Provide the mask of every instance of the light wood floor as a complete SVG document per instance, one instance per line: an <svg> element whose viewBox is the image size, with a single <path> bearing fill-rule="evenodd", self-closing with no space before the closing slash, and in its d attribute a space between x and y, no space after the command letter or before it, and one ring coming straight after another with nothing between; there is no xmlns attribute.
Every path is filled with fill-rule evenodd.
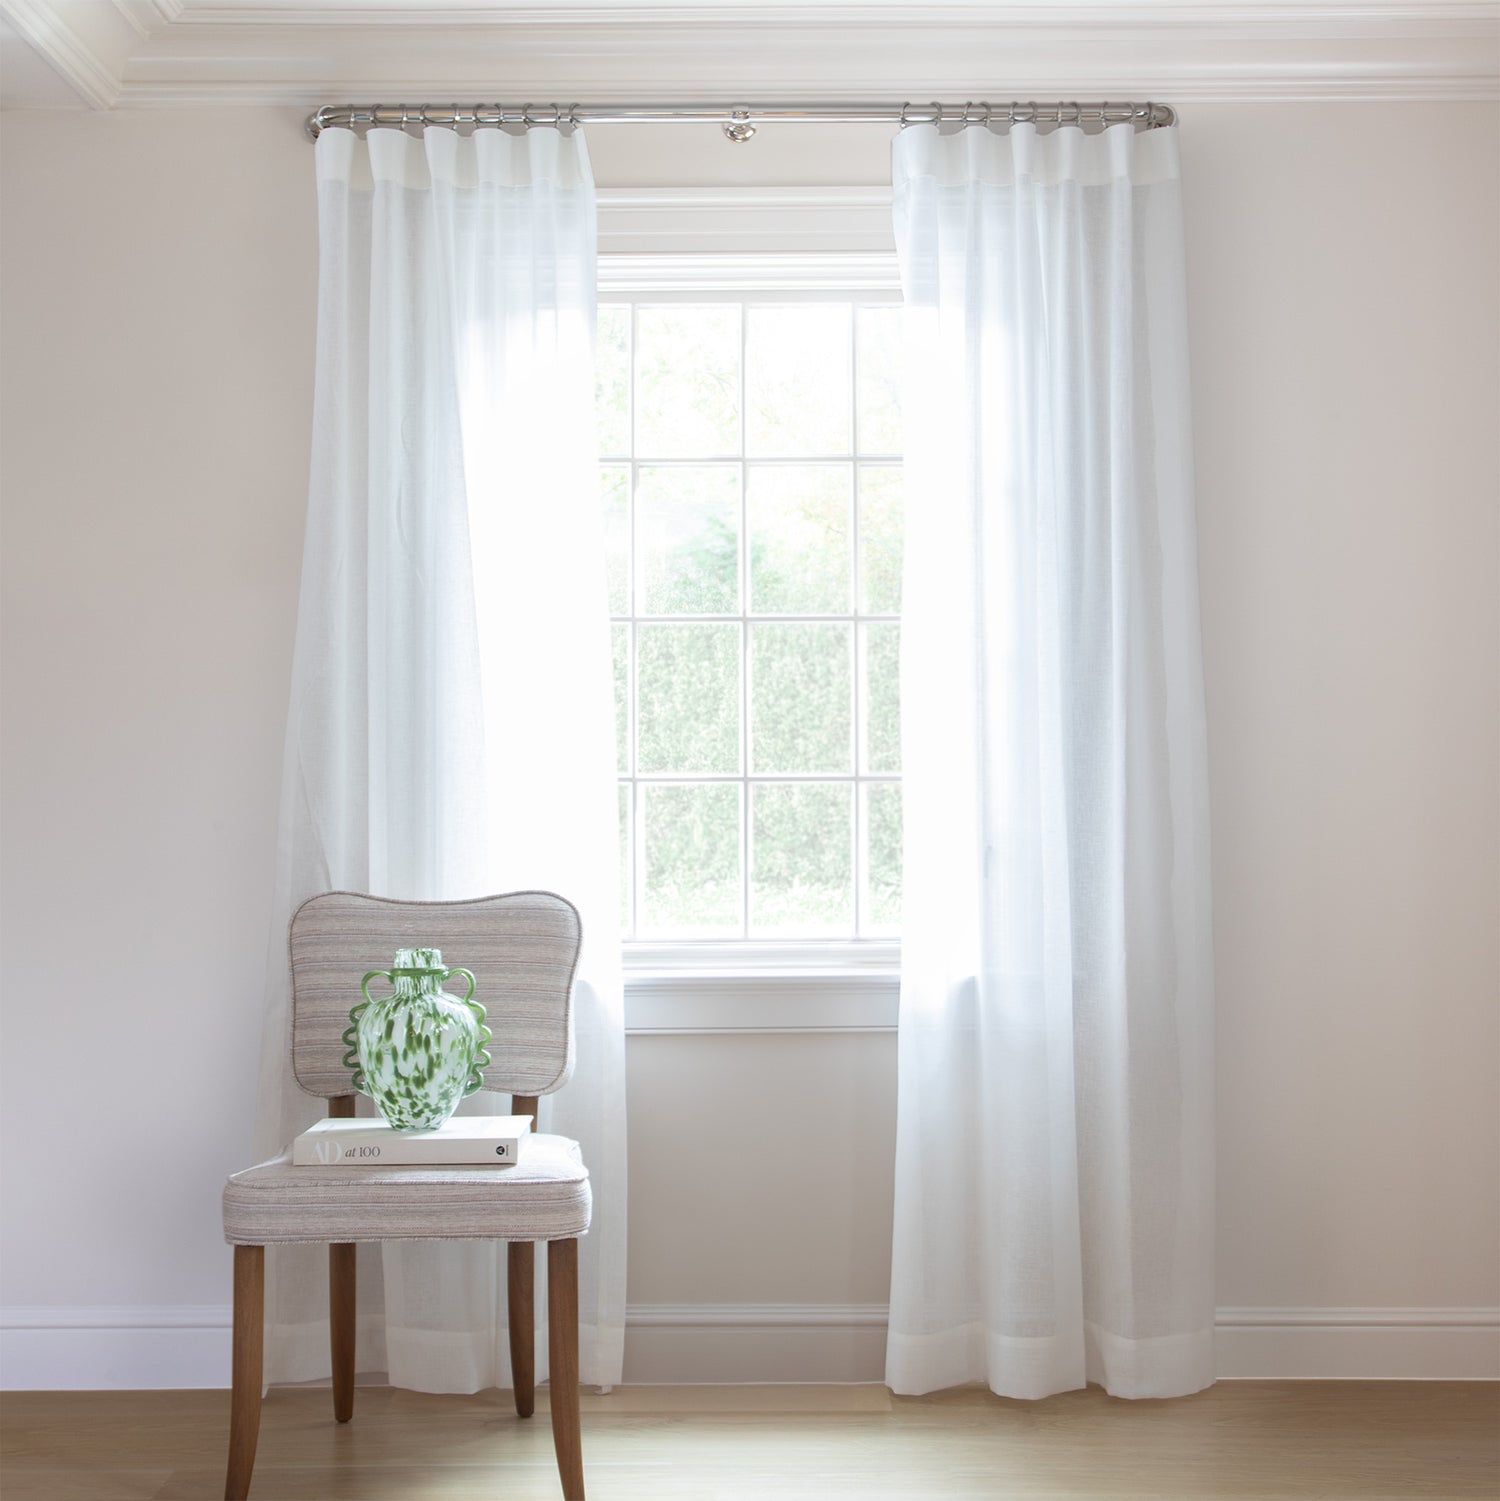
<svg viewBox="0 0 1500 1501"><path fill-rule="evenodd" d="M1010 1402L973 1388L924 1398L896 1398L879 1386L625 1388L584 1396L584 1448L590 1501L920 1501L924 1498L1045 1498L1049 1501L1328 1498L1359 1500L1500 1497L1500 1388L1480 1383L1307 1383L1233 1382L1184 1400L1129 1403L1090 1389L1035 1403ZM558 1501L544 1388L532 1420L518 1421L506 1392L451 1398L362 1386L351 1425L335 1425L327 1390L277 1389L266 1398L251 1501ZM121 1498L213 1498L221 1495L229 1397L223 1391L10 1393L0 1399L0 1491L5 1501L112 1501Z"/></svg>

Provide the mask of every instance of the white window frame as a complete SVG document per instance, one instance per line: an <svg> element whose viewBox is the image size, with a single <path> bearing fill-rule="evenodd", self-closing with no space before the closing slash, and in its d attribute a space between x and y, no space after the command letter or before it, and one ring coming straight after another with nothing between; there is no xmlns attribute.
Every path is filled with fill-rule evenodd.
<svg viewBox="0 0 1500 1501"><path fill-rule="evenodd" d="M759 189L600 191L600 301L677 295L698 300L709 294L774 293L788 298L835 291L848 294L899 293L899 276L891 240L889 189ZM889 1031L895 1027L900 957L900 939L756 941L692 940L624 944L627 1031L632 1034Z"/></svg>

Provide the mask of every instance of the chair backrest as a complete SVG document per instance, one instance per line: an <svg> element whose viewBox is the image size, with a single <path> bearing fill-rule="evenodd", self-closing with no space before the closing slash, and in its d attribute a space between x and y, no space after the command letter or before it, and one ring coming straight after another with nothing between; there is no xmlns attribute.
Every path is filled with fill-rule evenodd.
<svg viewBox="0 0 1500 1501"><path fill-rule="evenodd" d="M574 1067L572 986L581 940L581 922L572 904L552 893L526 891L453 902L398 901L342 891L314 896L297 909L290 923L293 1070L300 1087L309 1094L327 1098L352 1094L351 1072L343 1062L350 1009L361 1001L361 981L368 971L390 969L398 947L440 948L445 966L470 970L476 977L475 999L485 1006L493 1038L488 1048L493 1062L484 1072L485 1088L528 1097L554 1092L566 1082ZM445 987L462 997L464 987L457 979ZM387 993L383 981L371 993Z"/></svg>

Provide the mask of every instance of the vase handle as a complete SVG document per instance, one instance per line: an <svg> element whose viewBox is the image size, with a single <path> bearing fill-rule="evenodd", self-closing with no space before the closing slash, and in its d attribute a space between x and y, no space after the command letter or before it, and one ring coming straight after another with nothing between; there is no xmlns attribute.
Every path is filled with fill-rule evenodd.
<svg viewBox="0 0 1500 1501"><path fill-rule="evenodd" d="M465 996L461 998L461 1002L465 1004L470 1002L475 992L477 982L472 972L464 968L454 968L444 972L441 983L445 984L448 979L456 975L465 977L468 982L468 990Z"/></svg>
<svg viewBox="0 0 1500 1501"><path fill-rule="evenodd" d="M485 1049L492 1036L486 1024L486 1011L483 1005L473 1000L477 982L472 972L464 968L455 968L446 972L443 977L444 982L456 974L468 980L468 991L460 1001L474 1013L478 1027L478 1044L472 1068L463 1092L465 1098L484 1088L483 1070L491 1065L491 1056Z"/></svg>
<svg viewBox="0 0 1500 1501"><path fill-rule="evenodd" d="M370 980L379 977L386 978L394 987L394 978L390 972L377 970L366 973L361 983L361 990L366 1003L372 1003L373 999L369 994L368 987Z"/></svg>
<svg viewBox="0 0 1500 1501"><path fill-rule="evenodd" d="M373 1001L368 990L369 980L382 976L394 985L394 980L389 971L370 971L364 976L360 987L365 1000L355 1005L349 1012L350 1026L342 1033L342 1040L348 1050L342 1058L343 1065L351 1070L353 1089L372 1098L360 1066L357 1036L358 1024L362 1013Z"/></svg>

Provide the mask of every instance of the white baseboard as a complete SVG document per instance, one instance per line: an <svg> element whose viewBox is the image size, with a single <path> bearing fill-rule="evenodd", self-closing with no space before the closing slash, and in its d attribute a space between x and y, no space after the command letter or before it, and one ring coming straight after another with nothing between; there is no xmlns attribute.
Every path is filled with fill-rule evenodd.
<svg viewBox="0 0 1500 1501"><path fill-rule="evenodd" d="M760 1382L878 1382L883 1379L886 1309L881 1305L631 1305L627 1317L625 1381L632 1384L730 1384ZM1219 1376L1224 1379L1500 1379L1500 1308L1224 1308L1217 1313L1216 1344ZM0 1389L21 1390L193 1388L226 1386L230 1363L230 1308L226 1305L9 1308L0 1310Z"/></svg>
<svg viewBox="0 0 1500 1501"><path fill-rule="evenodd" d="M11 1307L0 1310L0 1390L182 1389L227 1387L231 1347L231 1309L229 1305Z"/></svg>
<svg viewBox="0 0 1500 1501"><path fill-rule="evenodd" d="M1428 1308L1224 1308L1217 1310L1215 1343L1217 1372L1221 1379L1345 1379L1500 1380L1500 1310L1493 1308L1432 1307Z"/></svg>
<svg viewBox="0 0 1500 1501"><path fill-rule="evenodd" d="M858 1383L884 1380L887 1309L884 1305L689 1305L630 1305L627 1310L624 1377L626 1384Z"/></svg>

